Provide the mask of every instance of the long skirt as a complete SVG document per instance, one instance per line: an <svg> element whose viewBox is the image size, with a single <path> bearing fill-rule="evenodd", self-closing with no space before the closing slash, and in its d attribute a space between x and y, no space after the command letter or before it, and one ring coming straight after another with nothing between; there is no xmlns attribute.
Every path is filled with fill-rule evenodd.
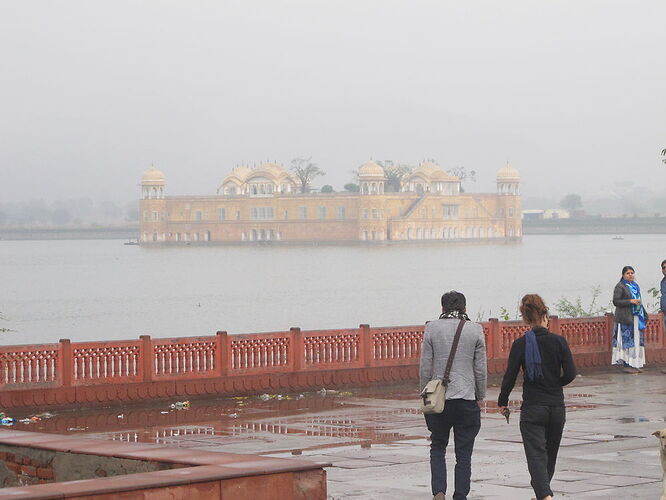
<svg viewBox="0 0 666 500"><path fill-rule="evenodd" d="M637 316L633 316L633 325L628 325L616 323L614 331L612 355L612 363L615 364L624 362L634 368L642 368L645 363L644 330L639 330Z"/></svg>

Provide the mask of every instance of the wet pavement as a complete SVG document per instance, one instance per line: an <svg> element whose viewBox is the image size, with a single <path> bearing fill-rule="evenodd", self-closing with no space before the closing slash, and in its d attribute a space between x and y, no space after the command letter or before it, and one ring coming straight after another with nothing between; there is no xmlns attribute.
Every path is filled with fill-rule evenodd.
<svg viewBox="0 0 666 500"><path fill-rule="evenodd" d="M386 387L293 394L271 394L258 397L193 400L190 408L177 409L162 401L151 407L108 408L94 411L61 411L28 424L16 424L18 429L136 442L152 442L200 450L261 454L282 457L297 456L334 464L328 471L329 498L334 500L375 498L390 499L430 499L427 433L411 384ZM662 488L658 441L651 433L666 426L666 376L657 369L650 369L639 375L629 375L615 372L599 373L579 377L566 391L567 421L553 487L557 498L596 499L615 498L648 500L660 498ZM520 400L511 401L513 412L509 425L492 402L497 399L498 387L491 387L482 411L482 427L474 450L471 500L485 499L512 500L532 497L518 426ZM26 418L33 414L15 414L14 418ZM451 478L453 463L448 463Z"/></svg>

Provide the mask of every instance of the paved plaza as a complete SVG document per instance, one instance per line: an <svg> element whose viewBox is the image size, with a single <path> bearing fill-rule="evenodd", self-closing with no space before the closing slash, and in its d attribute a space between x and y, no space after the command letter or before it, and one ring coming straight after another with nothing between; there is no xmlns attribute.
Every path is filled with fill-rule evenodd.
<svg viewBox="0 0 666 500"><path fill-rule="evenodd" d="M171 409L163 401L154 407L57 412L55 417L18 429L63 433L107 439L160 443L199 450L263 454L268 456L305 458L333 464L328 470L328 499L430 499L428 434L411 385L284 395L272 394L256 397L193 401L190 409ZM557 498L659 500L662 486L658 442L651 432L666 427L666 377L655 367L637 376L608 371L581 376L566 389L567 420L553 488ZM498 387L489 387L488 400L482 413L482 426L473 457L473 480L470 500L503 500L530 499L532 495L518 427L520 388L513 395L511 424L498 414L493 401L497 399ZM451 478L453 463L449 463Z"/></svg>

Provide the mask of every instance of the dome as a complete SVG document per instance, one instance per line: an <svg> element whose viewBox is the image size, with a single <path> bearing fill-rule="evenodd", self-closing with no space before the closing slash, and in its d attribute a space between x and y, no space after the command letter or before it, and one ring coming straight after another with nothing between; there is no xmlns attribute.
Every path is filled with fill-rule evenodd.
<svg viewBox="0 0 666 500"><path fill-rule="evenodd" d="M231 172L227 177L232 176L232 175L242 180L253 170L250 167L243 165L234 168Z"/></svg>
<svg viewBox="0 0 666 500"><path fill-rule="evenodd" d="M520 175L518 171L510 166L508 162L507 162L506 166L501 169L497 172L497 182L520 182Z"/></svg>
<svg viewBox="0 0 666 500"><path fill-rule="evenodd" d="M416 170L420 170L419 169L428 171L441 170L441 167L435 162L431 160L427 160L419 164L419 165Z"/></svg>
<svg viewBox="0 0 666 500"><path fill-rule="evenodd" d="M248 179L251 177L259 176L263 176L275 179L280 177L289 176L289 172L282 166L276 163L267 162L259 165L250 171L246 177Z"/></svg>
<svg viewBox="0 0 666 500"><path fill-rule="evenodd" d="M156 183L161 184L165 184L165 174L151 165L149 169L144 172L141 182L144 183L149 183L154 184Z"/></svg>
<svg viewBox="0 0 666 500"><path fill-rule="evenodd" d="M384 170L381 166L374 161L370 160L361 166L358 171L359 177L363 177L365 178L369 177L385 179L386 177Z"/></svg>
<svg viewBox="0 0 666 500"><path fill-rule="evenodd" d="M458 182L459 178L451 175L441 169L438 169L432 173L430 177L431 181L448 182Z"/></svg>

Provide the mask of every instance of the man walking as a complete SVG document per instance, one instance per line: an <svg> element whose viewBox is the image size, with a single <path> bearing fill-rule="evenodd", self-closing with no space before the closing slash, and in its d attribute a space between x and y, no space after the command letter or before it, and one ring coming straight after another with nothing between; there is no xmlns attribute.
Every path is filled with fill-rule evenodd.
<svg viewBox="0 0 666 500"><path fill-rule="evenodd" d="M429 381L443 378L457 328L463 322L458 345L453 358L446 395L446 404L441 414L424 414L426 423L431 435L430 456L432 493L435 500L444 500L447 489L447 476L445 455L451 432L453 428L456 460L455 471L455 488L453 500L466 500L470 491L471 469L471 458L475 439L480 429L480 409L477 402L485 398L487 376L485 342L482 325L470 321L466 313L466 299L462 293L451 291L441 297L442 313L439 320L428 322L425 329L419 371L421 391Z"/></svg>

